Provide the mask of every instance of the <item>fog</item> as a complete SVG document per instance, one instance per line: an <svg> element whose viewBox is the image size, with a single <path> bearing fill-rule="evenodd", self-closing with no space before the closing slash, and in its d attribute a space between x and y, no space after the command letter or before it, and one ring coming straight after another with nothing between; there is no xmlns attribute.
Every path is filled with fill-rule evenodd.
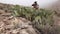
<svg viewBox="0 0 60 34"><path fill-rule="evenodd" d="M0 0L0 3L12 4L16 4L26 6L31 6L31 4L35 1L37 1L40 7L47 7L48 5L48 7L58 2L60 0Z"/></svg>

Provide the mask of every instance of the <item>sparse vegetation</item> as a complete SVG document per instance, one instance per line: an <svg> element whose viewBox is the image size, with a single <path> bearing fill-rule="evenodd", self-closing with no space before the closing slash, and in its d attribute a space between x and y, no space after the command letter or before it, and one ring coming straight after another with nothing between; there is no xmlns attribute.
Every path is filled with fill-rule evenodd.
<svg viewBox="0 0 60 34"><path fill-rule="evenodd" d="M17 5L13 7L13 16L17 16L26 18L26 19L31 21L33 26L34 27L38 29L41 33L41 34L45 33L43 34L48 34L49 32L47 31L51 31L48 29L51 29L53 27L54 21L53 22L54 11L44 9L40 9L36 10L34 8L26 7L22 7L18 5Z"/></svg>
<svg viewBox="0 0 60 34"><path fill-rule="evenodd" d="M59 12L56 11L52 11L52 10L46 10L46 9L37 9L36 11L34 8L31 8L31 7L19 6L19 5L13 5L13 6L10 6L10 7L9 6L6 6L6 7L4 5L0 8L0 34L23 34L24 33L24 34L36 34L37 33L37 34L60 34L60 20L59 17L58 17L59 15L57 16L57 14L59 14ZM11 12L12 12L12 16L11 16ZM7 9L5 10L5 8ZM11 10L11 9L13 9ZM31 23L31 22L33 22ZM32 27L32 26L34 26ZM2 8L3 7L3 8ZM8 8L9 7L9 8ZM12 7L12 8L11 7ZM53 18L54 18L54 19ZM54 21L55 20L55 21ZM32 25L31 25L32 24ZM34 28L33 28L34 27ZM24 33L25 32L25 33Z"/></svg>

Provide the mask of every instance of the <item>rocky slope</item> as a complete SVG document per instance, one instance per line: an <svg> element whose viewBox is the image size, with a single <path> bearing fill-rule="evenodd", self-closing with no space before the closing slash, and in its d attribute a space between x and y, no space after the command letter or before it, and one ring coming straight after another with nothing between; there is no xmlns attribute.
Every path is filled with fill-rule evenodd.
<svg viewBox="0 0 60 34"><path fill-rule="evenodd" d="M0 3L0 34L38 34L32 26L30 21L26 20L25 18L19 17L13 17L11 14L11 10L9 10L12 5L9 5Z"/></svg>
<svg viewBox="0 0 60 34"><path fill-rule="evenodd" d="M0 34L40 34L39 31L38 31L34 28L33 27L31 24L32 22L29 21L24 18L20 17L14 17L11 15L12 11L10 10L13 5L5 4L0 3ZM60 17L59 16L60 14L58 10L57 13L54 17L55 22L54 20L55 24L55 25L60 26Z"/></svg>

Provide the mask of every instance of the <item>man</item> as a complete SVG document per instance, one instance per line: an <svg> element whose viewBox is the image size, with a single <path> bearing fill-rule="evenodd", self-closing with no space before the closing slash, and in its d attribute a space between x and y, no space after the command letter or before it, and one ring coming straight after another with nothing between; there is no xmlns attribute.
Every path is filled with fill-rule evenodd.
<svg viewBox="0 0 60 34"><path fill-rule="evenodd" d="M31 5L36 9L40 8L39 7L39 4L38 6L37 1L36 1Z"/></svg>

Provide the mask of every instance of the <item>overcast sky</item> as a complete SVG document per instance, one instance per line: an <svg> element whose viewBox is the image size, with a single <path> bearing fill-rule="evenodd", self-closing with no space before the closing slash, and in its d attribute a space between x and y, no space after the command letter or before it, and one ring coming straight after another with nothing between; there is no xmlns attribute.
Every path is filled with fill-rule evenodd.
<svg viewBox="0 0 60 34"><path fill-rule="evenodd" d="M52 4L57 2L59 0L0 0L1 3L13 4L17 4L27 6L31 6L31 4L35 1L39 2L38 3L41 7Z"/></svg>

